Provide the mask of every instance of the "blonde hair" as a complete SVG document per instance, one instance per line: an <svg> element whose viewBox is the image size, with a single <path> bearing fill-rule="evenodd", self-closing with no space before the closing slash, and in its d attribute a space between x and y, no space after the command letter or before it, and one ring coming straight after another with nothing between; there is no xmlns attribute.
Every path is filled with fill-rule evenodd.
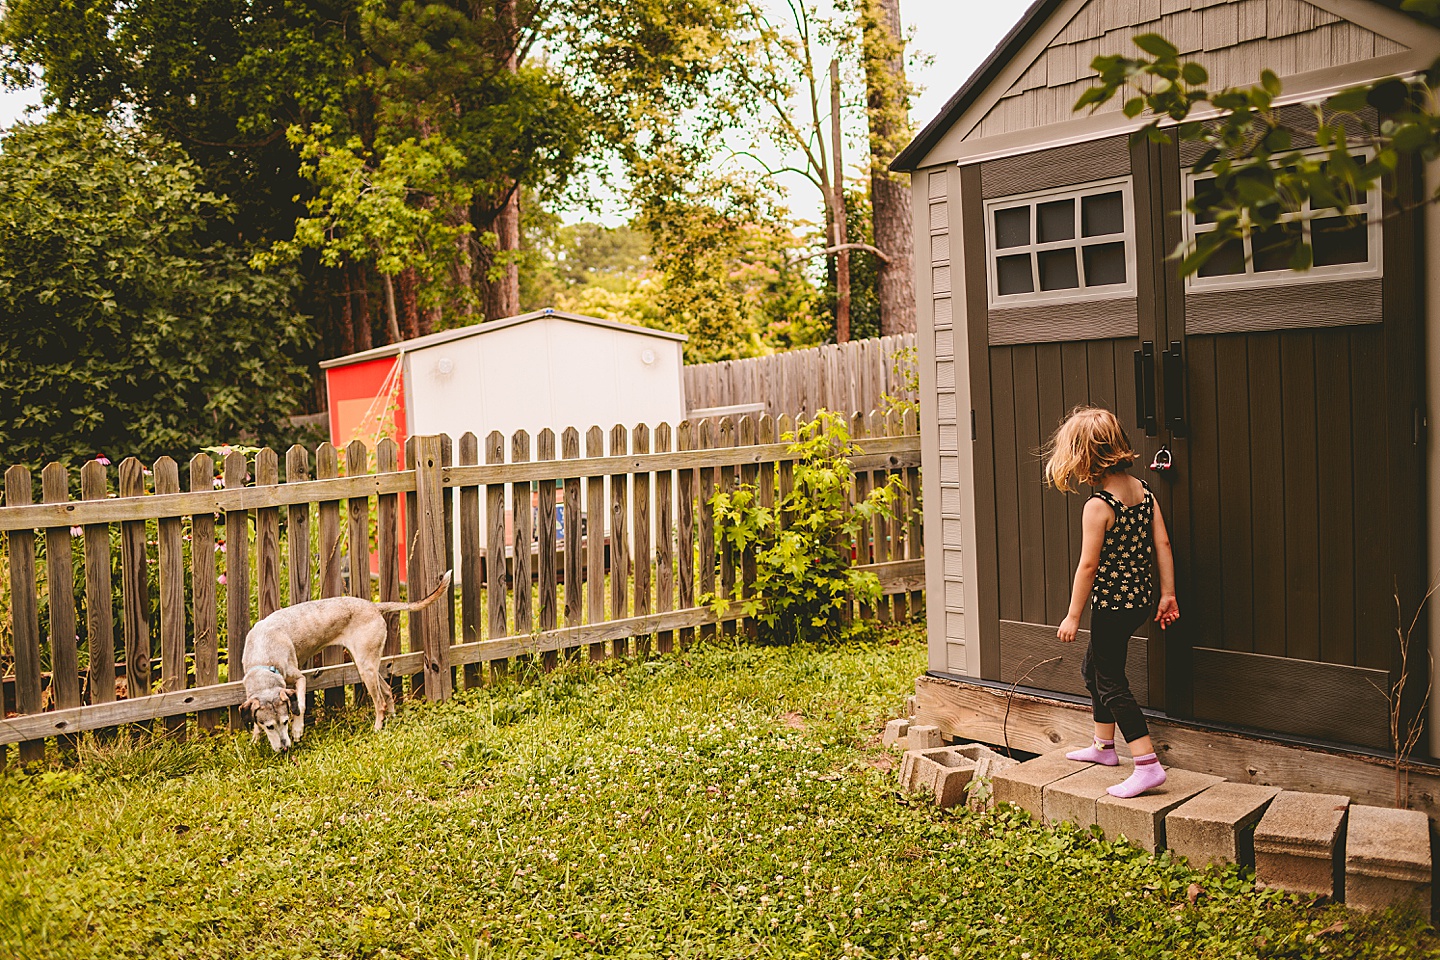
<svg viewBox="0 0 1440 960"><path fill-rule="evenodd" d="M1076 492L1078 484L1096 486L1107 473L1127 467L1138 459L1118 418L1108 409L1077 405L1058 427L1046 445L1043 454L1046 458L1044 472L1046 484L1066 492Z"/></svg>

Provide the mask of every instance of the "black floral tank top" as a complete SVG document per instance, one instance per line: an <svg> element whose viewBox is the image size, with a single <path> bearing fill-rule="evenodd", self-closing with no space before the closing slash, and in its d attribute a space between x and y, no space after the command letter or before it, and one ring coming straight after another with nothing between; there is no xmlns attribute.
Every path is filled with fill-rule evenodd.
<svg viewBox="0 0 1440 960"><path fill-rule="evenodd" d="M1154 601L1153 548L1152 524L1153 504L1150 488L1141 481L1144 491L1143 501L1128 507L1116 497L1103 489L1091 495L1105 502L1114 512L1115 520L1106 533L1092 590L1091 601L1093 607L1112 610L1147 609Z"/></svg>

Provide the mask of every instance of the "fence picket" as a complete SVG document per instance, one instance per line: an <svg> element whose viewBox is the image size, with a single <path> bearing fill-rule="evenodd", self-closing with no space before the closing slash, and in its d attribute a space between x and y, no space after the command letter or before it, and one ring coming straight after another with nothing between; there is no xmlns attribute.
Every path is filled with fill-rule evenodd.
<svg viewBox="0 0 1440 960"><path fill-rule="evenodd" d="M854 545L854 561L858 566L874 562L874 542L869 524L862 523L857 530ZM869 420L862 414L857 412L851 415L849 427L851 438L863 447L865 438L869 436ZM872 488L872 475L867 471L856 471L853 478L855 501L862 501L870 495ZM876 613L873 604L863 603L858 605L858 616L862 619L873 619Z"/></svg>
<svg viewBox="0 0 1440 960"><path fill-rule="evenodd" d="M327 500L320 503L318 509L318 540L320 587L320 598L344 596L344 559L341 549L340 500ZM330 442L320 444L316 454L316 479L331 479L339 476L338 451ZM337 647L329 647L322 651L308 666L324 665L329 666L343 662L345 652ZM346 699L343 685L324 689L322 696L326 708L342 708Z"/></svg>
<svg viewBox="0 0 1440 960"><path fill-rule="evenodd" d="M530 484L517 482L511 485L512 535L512 575L514 607L514 635L527 636L533 628L532 587L532 522ZM519 430L512 435L512 462L530 462L530 437L527 431Z"/></svg>
<svg viewBox="0 0 1440 960"><path fill-rule="evenodd" d="M606 522L604 480L598 477L589 477L585 479L587 510L587 562L586 577L587 599L587 623L593 624L605 621ZM604 434L598 426L591 426L586 435L586 455L591 458L604 456ZM604 658L603 642L591 642L589 658L593 661Z"/></svg>
<svg viewBox="0 0 1440 960"><path fill-rule="evenodd" d="M14 656L16 711L21 714L39 713L42 708L41 659L36 588L35 539L33 531L9 531L8 538L11 591L12 637ZM7 505L28 505L33 499L31 472L23 465L9 467L5 475L5 501ZM21 763L43 760L45 753L45 740L33 740L20 743L19 754ZM143 549L144 535L141 521L141 543Z"/></svg>
<svg viewBox="0 0 1440 960"><path fill-rule="evenodd" d="M652 609L652 585L651 474L643 471L631 475L631 523L630 564L633 583L633 615L648 616ZM651 440L649 427L643 423L635 426L631 432L632 451L637 454L649 454ZM650 637L636 637L635 647L637 656L646 657L650 654Z"/></svg>
<svg viewBox="0 0 1440 960"><path fill-rule="evenodd" d="M380 602L394 602L400 599L399 561L401 546L399 526L399 494L379 494L377 498L377 543ZM376 473L394 473L398 468L398 446L392 438L385 437L376 444ZM399 655L401 651L399 617L387 617L387 636L384 649L386 657ZM403 677L396 675L390 678L391 691L398 701L403 696Z"/></svg>
<svg viewBox="0 0 1440 960"><path fill-rule="evenodd" d="M455 592L457 588L453 574L456 568L455 519L455 497L453 489L442 484L440 495L442 499L445 535L444 539L442 564L438 576L448 570L452 571L452 577L441 600L445 605L445 615L443 619L448 644L454 645L457 635ZM451 438L446 434L441 434L441 464L443 468L452 467L454 450ZM454 676L450 685L454 686Z"/></svg>
<svg viewBox="0 0 1440 960"><path fill-rule="evenodd" d="M503 483L492 483L485 486L486 503L487 549L487 639L493 640L508 636L506 593L505 516L505 487ZM487 464L504 463L504 437L499 431L492 431L485 440L485 459ZM490 666L496 675L503 674L507 667L505 661L494 661Z"/></svg>
<svg viewBox="0 0 1440 960"><path fill-rule="evenodd" d="M443 445L440 436L416 437L416 455L413 461L416 479L417 513L415 517L417 564L410 569L410 599L421 600L437 585L445 570L445 488L443 484ZM424 695L430 702L447 699L453 694L452 673L448 654L451 640L448 630L448 614L441 603L437 603L412 615L412 620L424 619Z"/></svg>
<svg viewBox="0 0 1440 960"><path fill-rule="evenodd" d="M481 640L480 611L484 564L480 536L480 488L475 484L459 488L460 534L461 622L460 639L462 643L472 643ZM479 445L477 435L468 431L461 436L458 444L459 464L474 465L478 463ZM467 663L462 668L463 684L468 690L480 686L483 681L479 663Z"/></svg>
<svg viewBox="0 0 1440 960"><path fill-rule="evenodd" d="M756 559L753 544L741 552L739 559L740 567L740 589L739 596L747 600L754 598L756 575ZM754 418L747 416L742 417L739 426L739 446L755 446L758 438L758 426ZM750 463L741 466L739 479L740 483L758 491L759 474L760 468L758 464ZM756 622L750 618L740 621L740 626L748 636L754 636Z"/></svg>
<svg viewBox="0 0 1440 960"><path fill-rule="evenodd" d="M157 537L159 596L159 623L161 658L161 692L171 692L187 688L185 582L181 524L180 518L163 518L158 521ZM178 466L172 458L163 455L153 466L154 487L157 494L178 493L180 489ZM183 714L165 718L163 724L165 729L180 739L184 737L185 719Z"/></svg>
<svg viewBox="0 0 1440 960"><path fill-rule="evenodd" d="M536 534L538 565L537 609L538 629L542 632L556 629L558 623L556 569L556 481L543 480L538 483L536 514ZM553 430L545 427L537 436L537 460L548 461L556 459L555 436ZM546 669L553 669L557 660L555 651L546 651L542 659Z"/></svg>
<svg viewBox="0 0 1440 960"><path fill-rule="evenodd" d="M249 528L248 510L225 511L225 528L224 549L226 560L226 655L227 677L238 680L242 677L244 642L250 628L249 584ZM248 477L248 464L244 453L233 451L225 456L223 463L223 484L228 489L244 488ZM234 731L242 726L238 710L232 707L229 711L228 726ZM128 661L129 638L127 626L126 644ZM121 495L126 496L122 479ZM122 565L126 560L122 548Z"/></svg>
<svg viewBox="0 0 1440 960"><path fill-rule="evenodd" d="M67 527L46 528L44 535L46 550L46 579L49 596L49 635L51 659L51 687L55 709L65 709L81 706L76 607L75 608L71 530ZM42 470L42 499L46 502L67 502L69 498L69 471L60 463L51 463ZM183 612L180 623L182 651L184 622Z"/></svg>
<svg viewBox="0 0 1440 960"><path fill-rule="evenodd" d="M370 575L369 520L369 497L349 497L346 504L349 577L348 595L369 600L373 599ZM364 442L357 439L348 443L345 449L346 476L356 476L368 473L368 451ZM368 696L363 684L353 686L354 700L357 705L365 701Z"/></svg>
<svg viewBox="0 0 1440 960"><path fill-rule="evenodd" d="M920 467L911 465L905 469L907 491L906 506L907 533L906 538L906 558L912 560L923 559L923 522L921 510L922 486ZM907 410L904 414L904 435L919 439L918 419L914 410ZM911 591L909 604L911 616L919 616L923 607L923 595L920 590Z"/></svg>
<svg viewBox="0 0 1440 960"><path fill-rule="evenodd" d="M899 495L893 504L893 516L884 523L888 531L887 558L892 561L903 559L905 555L903 541L906 526L904 518L905 500L905 477L902 468L887 472L886 481L894 480L898 485ZM909 594L901 592L892 595L890 599L893 619L899 622L908 619L910 614ZM900 436L903 429L903 422L897 410L890 410L885 416L886 436Z"/></svg>
<svg viewBox="0 0 1440 960"><path fill-rule="evenodd" d="M582 506L582 481L578 476L564 479L564 565L565 627L580 626L583 621L583 599ZM572 427L563 431L561 439L561 454L563 459L578 459L580 455L578 430Z"/></svg>
<svg viewBox="0 0 1440 960"><path fill-rule="evenodd" d="M673 471L661 470L654 474L655 522L655 576L656 613L667 613L674 609L674 530ZM657 453L670 452L673 433L670 424L662 422L656 426L654 433L654 448ZM674 645L674 631L662 631L657 638L658 653L672 652Z"/></svg>
<svg viewBox="0 0 1440 960"><path fill-rule="evenodd" d="M630 574L628 493L629 475L624 473L610 475L608 486L609 491L610 549L609 553L611 606L608 619L622 619L628 616L628 583ZM628 452L628 432L623 425L616 424L611 431L611 456L619 456ZM629 644L624 638L614 641L613 653L617 656L624 656Z"/></svg>
<svg viewBox="0 0 1440 960"><path fill-rule="evenodd" d="M258 597L258 615L262 619L281 607L280 583L279 510L275 507L256 509L256 525ZM274 450L267 447L257 452L255 464L256 486L273 486L279 484L278 458Z"/></svg>
<svg viewBox="0 0 1440 960"><path fill-rule="evenodd" d="M219 682L217 593L215 529L215 515L212 511L191 516L192 645L194 660L195 684L197 688L213 685ZM190 465L190 489L214 489L215 463L208 454L200 453L191 458ZM217 729L223 718L223 711L206 710L199 713L198 720L201 730Z"/></svg>
<svg viewBox="0 0 1440 960"><path fill-rule="evenodd" d="M84 558L86 575L85 604L87 619L87 650L89 666L88 697L92 704L111 703L116 698L115 667L116 660L113 627L113 598L111 576L111 554L109 524L95 523L84 526ZM105 466L93 459L81 468L81 496L84 501L102 501L108 498L108 479ZM210 562L213 619L214 560L212 551ZM213 515L209 529L213 541ZM0 751L0 765L3 765L3 751Z"/></svg>
<svg viewBox="0 0 1440 960"><path fill-rule="evenodd" d="M405 495L401 543L404 551L405 597L408 601L419 599L415 574L419 566L419 538L417 534L418 511L416 490L412 487ZM409 613L405 615L408 636L407 652L423 654L426 649L425 637L426 619L418 613ZM412 470L417 460L417 438L413 436L407 438L404 448L404 464ZM417 697L422 695L426 675L422 672L410 675L410 696Z"/></svg>
<svg viewBox="0 0 1440 960"><path fill-rule="evenodd" d="M720 596L733 601L736 597L737 556L735 550L728 540L717 536L715 544L720 560ZM738 434L736 423L732 417L721 418L719 430L719 447L732 448L737 446ZM736 484L736 469L728 465L716 468L718 491L733 496ZM733 636L737 629L736 621L730 620L721 625L721 629L724 634Z"/></svg>
<svg viewBox="0 0 1440 960"><path fill-rule="evenodd" d="M151 665L150 606L148 589L146 527L144 520L122 522L121 529L123 626L125 641L125 688L127 697L144 696L151 692ZM121 462L119 469L119 492L122 497L144 496L144 469L138 459L130 457Z"/></svg>
<svg viewBox="0 0 1440 960"><path fill-rule="evenodd" d="M706 468L698 470L698 548L699 602L706 603L715 596L716 589L716 553L713 498L716 490L716 470ZM697 440L699 449L708 449L714 446L713 434L710 419L700 421ZM706 624L700 628L700 635L703 639L715 636L715 624Z"/></svg>

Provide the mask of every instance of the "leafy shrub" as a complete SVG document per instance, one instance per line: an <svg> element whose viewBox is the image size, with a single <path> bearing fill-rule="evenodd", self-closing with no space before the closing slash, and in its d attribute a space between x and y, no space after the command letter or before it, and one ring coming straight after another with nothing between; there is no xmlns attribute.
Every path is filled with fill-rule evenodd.
<svg viewBox="0 0 1440 960"><path fill-rule="evenodd" d="M851 439L843 417L821 410L816 418L784 436L794 456L793 489L779 498L773 508L763 504L756 484L741 484L730 493L719 492L712 498L717 544L729 544L740 556L753 551L757 573L753 595L738 601L747 615L760 623L762 641L790 643L803 638L847 639L868 629L848 616L852 602L873 603L880 598L881 586L875 574L852 567L851 541L869 536L875 518L891 518L901 487L896 476L854 503L854 474L850 459L861 450ZM725 613L732 601L717 596L706 599L717 613Z"/></svg>

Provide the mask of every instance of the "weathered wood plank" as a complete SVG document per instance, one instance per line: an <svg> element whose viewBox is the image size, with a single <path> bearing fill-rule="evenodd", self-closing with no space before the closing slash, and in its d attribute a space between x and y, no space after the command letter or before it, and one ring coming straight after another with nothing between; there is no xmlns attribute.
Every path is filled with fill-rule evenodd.
<svg viewBox="0 0 1440 960"><path fill-rule="evenodd" d="M539 630L543 632L556 629L558 625L557 583L556 500L556 480L539 481L538 489L536 538L538 561L537 613ZM555 433L546 427L537 436L537 460L552 461L556 456ZM555 651L548 651L544 659L545 669L552 669L556 663Z"/></svg>
<svg viewBox="0 0 1440 960"><path fill-rule="evenodd" d="M861 523L857 531L854 546L856 564L867 564L874 561L876 544L872 532L872 525ZM862 441L870 435L870 420L865 414L857 412L851 415L849 427L851 438ZM872 474L868 471L857 471L854 476L854 501L862 501L868 497L872 490ZM874 604L863 603L858 605L857 616L864 620L872 619L877 615Z"/></svg>
<svg viewBox="0 0 1440 960"><path fill-rule="evenodd" d="M14 654L16 709L21 714L37 714L42 708L41 665L35 561L35 538L32 530L10 531L8 538L11 594L12 639ZM5 500L7 504L26 505L33 499L32 480L28 468L16 464L7 470L5 476ZM21 743L20 758L22 763L43 760L45 749L43 740ZM140 540L143 548L143 524Z"/></svg>
<svg viewBox="0 0 1440 960"><path fill-rule="evenodd" d="M507 611L507 595L505 541L505 488L503 483L490 483L485 486L487 539L487 583L486 588L487 610L487 639L498 639L509 635ZM491 431L485 440L485 459L490 465L504 462L504 437L499 431ZM503 673L507 665L502 661L491 665L493 672Z"/></svg>
<svg viewBox="0 0 1440 960"><path fill-rule="evenodd" d="M370 573L369 515L370 505L368 496L356 496L348 499L346 503L348 559L348 595L373 601ZM368 472L369 462L368 451L364 442L358 439L350 442L345 449L346 474L350 476L362 475ZM353 686L354 702L358 705L366 700L368 693L362 683Z"/></svg>
<svg viewBox="0 0 1440 960"><path fill-rule="evenodd" d="M695 517L696 471L692 469L677 470L677 527L676 531L678 604L680 608L689 608L695 604ZM687 419L678 424L676 435L676 447L682 451L688 451L694 444L694 425ZM688 647L694 637L693 629L686 629L678 636L682 648Z"/></svg>
<svg viewBox="0 0 1440 960"><path fill-rule="evenodd" d="M126 696L144 696L151 692L151 669L150 602L146 570L148 565L145 522L141 520L123 522L121 529L121 562L123 619L126 659L125 682ZM119 492L122 497L144 496L144 469L138 459L131 457L121 462L119 469Z"/></svg>
<svg viewBox="0 0 1440 960"><path fill-rule="evenodd" d="M224 541L226 589L226 664L228 677L239 678L243 670L242 663L245 639L250 629L249 568L249 515L243 508L225 512L225 534ZM226 489L239 490L244 488L248 477L248 465L244 453L233 451L225 456L223 463L223 482ZM229 711L228 726L234 731L242 726L238 710ZM127 652L129 647L127 630Z"/></svg>
<svg viewBox="0 0 1440 960"><path fill-rule="evenodd" d="M85 603L87 619L87 648L89 667L88 697L91 703L107 703L115 700L115 651L113 629L113 595L111 577L111 550L108 524L92 524L84 527L84 551L86 578ZM108 480L105 466L93 459L81 468L81 497L86 500L104 500L108 494ZM214 562L212 549L210 561L213 624L213 596ZM213 515L206 515L211 517L211 535L213 541Z"/></svg>
<svg viewBox="0 0 1440 960"><path fill-rule="evenodd" d="M651 479L649 473L636 473L631 480L631 531L632 541L630 555L633 584L633 613L638 617L648 615L652 610L651 593L652 568L651 543L651 504L650 495ZM632 451L638 454L650 453L650 432L648 426L639 423L631 432ZM635 648L638 656L644 657L650 654L650 637L637 637Z"/></svg>
<svg viewBox="0 0 1440 960"><path fill-rule="evenodd" d="M577 476L564 480L564 553L565 619L566 626L577 626L583 622L583 578L581 481ZM564 459L578 459L580 455L579 436L577 429L570 427L561 434L561 454Z"/></svg>
<svg viewBox="0 0 1440 960"><path fill-rule="evenodd" d="M477 642L481 639L481 605L484 564L480 533L480 488L474 485L459 487L460 535L461 621L460 638L461 644ZM479 455L478 436L468 431L461 436L458 446L459 463L463 465L477 464ZM483 680L478 664L466 664L462 669L463 683L467 690L480 686Z"/></svg>
<svg viewBox="0 0 1440 960"><path fill-rule="evenodd" d="M341 551L340 504L337 499L320 502L318 509L318 540L320 587L320 598L344 596L344 583L343 576L344 558ZM338 450L327 441L316 450L316 476L320 479L339 477ZM322 651L308 666L334 665L343 661L345 654L342 648L334 645ZM328 708L341 708L346 704L344 687L338 686L324 690L323 703Z"/></svg>
<svg viewBox="0 0 1440 960"><path fill-rule="evenodd" d="M605 585L606 519L604 482L599 476L591 476L585 480L587 508L587 536L586 578L587 598L586 622L592 624L605 620ZM591 426L586 435L586 458L592 460L604 457L604 434L598 426ZM604 658L603 646L597 643L590 646L589 655L592 661Z"/></svg>
<svg viewBox="0 0 1440 960"><path fill-rule="evenodd" d="M209 686L219 682L216 552L214 513L196 514L191 519L191 587L192 643L196 687ZM191 489L214 489L215 463L208 454L200 453L192 457L189 465ZM202 730L216 730L223 720L223 714L218 711L204 711L197 718Z"/></svg>
<svg viewBox="0 0 1440 960"><path fill-rule="evenodd" d="M279 511L277 507L269 506L256 510L258 616L262 619L280 608ZM260 486L279 485L278 457L274 450L267 447L260 450L256 455L255 468L256 484Z"/></svg>
<svg viewBox="0 0 1440 960"><path fill-rule="evenodd" d="M69 528L47 528L44 533L46 548L46 579L49 596L49 636L51 652L51 685L55 708L79 707L82 703L78 662L77 620L74 593L72 535ZM47 502L63 502L69 499L69 471L60 463L51 463L42 469L42 498ZM182 648L184 620L181 616Z"/></svg>
<svg viewBox="0 0 1440 960"><path fill-rule="evenodd" d="M609 619L625 619L629 616L628 587L630 573L628 496L629 492L629 476L625 472L610 476L608 482L609 504L609 546L610 604ZM610 431L611 455L626 454L628 447L628 432L623 425L616 424ZM624 656L628 646L626 638L619 638L613 651L616 656Z"/></svg>
<svg viewBox="0 0 1440 960"><path fill-rule="evenodd" d="M310 504L293 504L287 507L286 523L289 599L291 605L308 601L311 597ZM285 461L285 482L290 483L306 482L309 478L309 452L304 446L296 444L287 449Z"/></svg>
<svg viewBox="0 0 1440 960"><path fill-rule="evenodd" d="M416 599L420 589L416 581L420 562L418 553L419 541L417 534L418 511L416 490L412 488L405 495L403 520L404 526L401 542L406 550L404 564L407 601ZM418 613L410 613L405 615L408 634L407 652L423 654L426 648L425 635L427 620ZM404 463L413 470L418 456L416 436L409 436L404 447ZM421 695L426 680L423 671L410 675L410 694L416 697Z"/></svg>
<svg viewBox="0 0 1440 960"><path fill-rule="evenodd" d="M181 524L179 518L164 518L158 521L157 535L161 664L161 692L183 690L187 685L185 579ZM169 456L158 458L153 467L154 486L157 494L177 493L180 488L178 466ZM184 739L184 717L165 719L164 726L172 735Z"/></svg>
<svg viewBox="0 0 1440 960"><path fill-rule="evenodd" d="M656 612L664 613L674 609L674 538L673 475L669 470L655 473L655 564ZM654 443L656 452L668 452L672 443L672 431L670 425L662 422L655 428ZM658 635L657 644L659 653L669 653L674 647L674 631L665 631Z"/></svg>
<svg viewBox="0 0 1440 960"><path fill-rule="evenodd" d="M532 582L532 515L529 483L514 483L511 490L512 535L514 622L514 634L521 635L532 633L533 627ZM531 443L528 431L518 430L512 436L512 462L529 462L531 454Z"/></svg>
<svg viewBox="0 0 1440 960"><path fill-rule="evenodd" d="M716 534L715 546L719 559L719 596L728 599L736 598L737 558L736 551L727 539ZM716 469L716 483L718 491L728 496L733 495L736 484L736 470L734 465L727 464ZM736 447L738 442L738 429L733 417L725 417L720 420L718 442L721 447L730 448ZM728 635L735 634L735 621L728 621L721 629Z"/></svg>
<svg viewBox="0 0 1440 960"><path fill-rule="evenodd" d="M740 572L740 583L739 596L748 599L754 597L757 572L756 559L753 546L742 551L739 558ZM743 447L754 447L758 441L759 428L755 419L748 415L741 418L739 426L739 445ZM760 466L753 463L741 465L739 479L741 484L758 490ZM755 636L755 622L747 619L742 625L748 636Z"/></svg>
<svg viewBox="0 0 1440 960"><path fill-rule="evenodd" d="M412 601L422 599L440 580L444 572L445 523L444 492L440 479L442 468L442 442L440 436L417 437L415 462L417 499L416 536L418 564L411 571L409 595ZM425 619L424 639L424 689L426 698L431 701L446 700L453 694L448 613L442 603L436 603L412 616Z"/></svg>
<svg viewBox="0 0 1440 960"><path fill-rule="evenodd" d="M378 589L380 602L392 602L400 600L400 565L399 494L389 493L377 496L377 545L379 578ZM377 442L375 453L377 475L397 471L399 448L394 439L386 437ZM400 655L401 649L399 617L388 617L387 622L387 636L384 650L387 657ZM390 681L392 692L398 701L403 695L403 679L393 675Z"/></svg>
<svg viewBox="0 0 1440 960"><path fill-rule="evenodd" d="M698 475L698 555L699 595L696 602L707 603L715 596L717 562L713 500L716 490L715 469L704 468L696 471ZM707 419L700 422L697 443L700 448L709 449L714 443L711 421ZM699 636L706 638L714 636L714 626L701 627Z"/></svg>

